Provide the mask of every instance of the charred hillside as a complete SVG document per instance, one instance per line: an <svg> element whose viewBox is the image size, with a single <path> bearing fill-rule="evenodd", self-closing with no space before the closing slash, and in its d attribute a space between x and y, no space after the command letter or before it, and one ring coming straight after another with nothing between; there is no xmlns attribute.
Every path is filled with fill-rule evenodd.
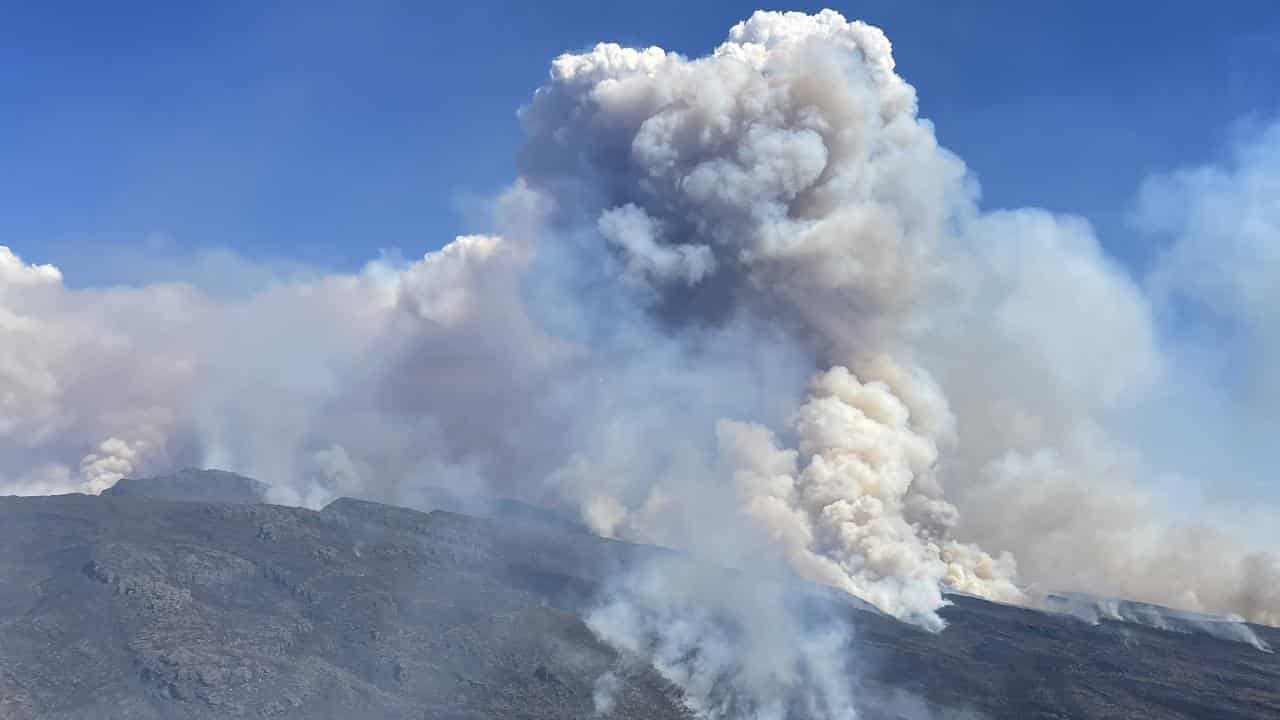
<svg viewBox="0 0 1280 720"><path fill-rule="evenodd" d="M494 504L489 519L440 510L426 513L344 498L319 511L241 502L177 501L180 482L124 485L156 491L30 498L0 497L0 718L191 718L256 717L339 718L596 718L600 678L612 672L608 718L687 718L679 690L648 665L602 644L581 619L611 575L630 564L668 551L606 540L516 504ZM1102 619L1093 625L1066 614L1051 614L960 597L942 612L951 627L933 635L820 592L812 602L839 604L839 616L852 627L853 684L867 717L1112 718L1280 718L1280 659L1242 643ZM1262 640L1280 647L1280 632L1255 627ZM229 496L256 487L226 477Z"/></svg>

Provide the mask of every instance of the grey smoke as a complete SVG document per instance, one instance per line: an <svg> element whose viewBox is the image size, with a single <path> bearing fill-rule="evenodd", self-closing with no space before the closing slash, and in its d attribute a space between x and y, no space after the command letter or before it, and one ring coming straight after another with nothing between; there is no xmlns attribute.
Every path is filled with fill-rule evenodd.
<svg viewBox="0 0 1280 720"><path fill-rule="evenodd" d="M840 622L806 623L795 605L797 597L793 587L754 573L742 577L715 573L682 557L655 559L642 568L621 577L603 603L586 620L591 629L625 654L654 664L658 671L684 690L688 704L698 717L780 719L791 717L818 717L846 720L859 717L850 681L848 638Z"/></svg>

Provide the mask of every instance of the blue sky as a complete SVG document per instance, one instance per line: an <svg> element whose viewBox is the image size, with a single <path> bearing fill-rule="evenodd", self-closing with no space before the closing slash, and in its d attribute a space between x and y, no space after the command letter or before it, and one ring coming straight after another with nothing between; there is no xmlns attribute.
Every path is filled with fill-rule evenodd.
<svg viewBox="0 0 1280 720"><path fill-rule="evenodd" d="M552 56L602 40L660 45L692 56L706 52L757 5L737 2L513 3L479 0L462 4L373 2L65 3L6 3L0 28L0 241L30 260L59 264L71 285L148 281L157 270L120 260L141 253L178 259L195 251L224 248L257 261L351 270L386 248L417 256L476 226L475 200L509 182L521 134L514 113L543 79ZM1138 270L1154 251L1125 222L1141 178L1151 173L1216 159L1242 123L1260 122L1280 111L1280 8L1273 2L1188 3L930 3L901 1L828 4L884 28L893 42L901 73L919 89L922 115L935 121L940 138L979 174L987 207L1035 205L1090 217L1112 252ZM815 9L823 4L795 3L788 8Z"/></svg>

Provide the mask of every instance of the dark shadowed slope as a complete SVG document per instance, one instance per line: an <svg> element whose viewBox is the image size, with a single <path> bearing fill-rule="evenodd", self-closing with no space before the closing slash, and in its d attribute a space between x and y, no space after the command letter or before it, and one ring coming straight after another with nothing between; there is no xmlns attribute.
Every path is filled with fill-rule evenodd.
<svg viewBox="0 0 1280 720"><path fill-rule="evenodd" d="M157 478L123 478L102 493L107 496L135 497L142 496L158 499L246 504L262 503L270 486L259 481L233 473L217 470L185 469L168 476Z"/></svg>
<svg viewBox="0 0 1280 720"><path fill-rule="evenodd" d="M426 513L344 499L319 512L274 506L174 501L115 493L102 497L0 498L0 718L194 718L239 717L357 718L591 718L593 685L608 670L623 680L611 718L682 718L678 692L649 668L627 662L595 638L578 617L611 572L641 557L664 551L609 541L535 519L494 521L441 511ZM930 706L1003 718L1280 718L1280 659L1239 643L1103 620L1094 626L1074 618L959 598L944 613L952 627L935 636L815 593L815 603L837 603L856 631L855 664L873 718ZM1280 647L1275 630L1259 628L1264 640Z"/></svg>
<svg viewBox="0 0 1280 720"><path fill-rule="evenodd" d="M189 503L138 498L65 496L0 500L0 697L7 697L6 718L201 717L411 718L584 717L592 711L592 682L617 664L615 654L595 640L575 615L544 603L545 596L569 592L574 578L512 573L478 520L445 513L422 517L420 528L400 530L372 527L336 512L322 513L274 506ZM650 670L626 671L623 702L646 708L645 717L680 717L676 693Z"/></svg>

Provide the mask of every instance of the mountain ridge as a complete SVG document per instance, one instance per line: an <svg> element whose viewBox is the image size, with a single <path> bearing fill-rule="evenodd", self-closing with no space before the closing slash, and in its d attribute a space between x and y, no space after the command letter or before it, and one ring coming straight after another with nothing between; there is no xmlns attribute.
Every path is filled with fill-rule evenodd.
<svg viewBox="0 0 1280 720"><path fill-rule="evenodd" d="M599 678L611 673L618 681L617 700L606 718L689 718L678 689L653 668L602 643L583 621L610 577L629 564L666 551L597 537L546 523L483 518L442 510L424 512L353 499L338 500L318 511L272 505L195 501L115 493L0 500L0 685L0 719L121 717L496 718L598 718L593 698ZM1251 720L1280 716L1280 660L1242 644L1099 618L1094 625L1073 617L955 596L941 612L950 627L935 636L846 602L832 615L852 632L856 688L866 718L973 717L1008 718L1094 717L1233 718ZM1276 629L1256 628L1272 645L1280 640Z"/></svg>

